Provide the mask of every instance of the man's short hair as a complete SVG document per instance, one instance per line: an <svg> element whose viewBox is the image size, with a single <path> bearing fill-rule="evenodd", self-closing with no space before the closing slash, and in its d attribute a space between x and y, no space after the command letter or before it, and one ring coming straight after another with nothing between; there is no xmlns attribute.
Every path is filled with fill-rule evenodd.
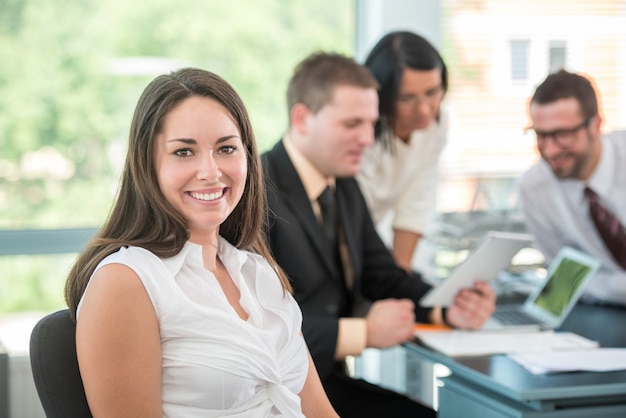
<svg viewBox="0 0 626 418"><path fill-rule="evenodd" d="M296 103L304 103L314 114L325 105L331 102L335 88L339 86L350 86L377 89L378 85L377 81L366 67L357 63L354 59L337 53L317 52L307 57L297 65L288 85L287 94L287 104L289 113Z"/></svg>
<svg viewBox="0 0 626 418"><path fill-rule="evenodd" d="M531 100L531 105L534 104L542 105L551 103L561 99L573 98L578 101L583 118L588 118L594 116L598 113L598 103L595 91L589 79L577 74L568 72L563 69L557 72L549 75L537 88Z"/></svg>

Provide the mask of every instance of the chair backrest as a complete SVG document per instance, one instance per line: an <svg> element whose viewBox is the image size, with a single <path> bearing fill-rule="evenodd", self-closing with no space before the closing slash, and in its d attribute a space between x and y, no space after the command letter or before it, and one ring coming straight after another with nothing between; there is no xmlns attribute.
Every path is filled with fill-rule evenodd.
<svg viewBox="0 0 626 418"><path fill-rule="evenodd" d="M77 360L75 338L76 327L67 308L50 314L41 319L33 329L30 341L30 359L35 385L44 410L48 418L57 418L92 417L86 398Z"/></svg>

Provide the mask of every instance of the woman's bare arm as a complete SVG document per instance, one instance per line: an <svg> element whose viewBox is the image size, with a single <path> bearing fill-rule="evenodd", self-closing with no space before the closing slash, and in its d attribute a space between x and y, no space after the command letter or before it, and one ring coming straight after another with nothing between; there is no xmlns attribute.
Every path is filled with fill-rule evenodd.
<svg viewBox="0 0 626 418"><path fill-rule="evenodd" d="M307 348L307 354L309 361L308 374L303 388L299 395L301 399L302 408L304 415L308 418L325 418L340 417L334 410L324 390L312 359Z"/></svg>
<svg viewBox="0 0 626 418"><path fill-rule="evenodd" d="M78 360L88 402L94 417L162 417L161 371L161 351L158 321L151 302L141 281L134 271L128 267L120 264L109 264L98 270L86 292L78 320L76 338Z"/></svg>

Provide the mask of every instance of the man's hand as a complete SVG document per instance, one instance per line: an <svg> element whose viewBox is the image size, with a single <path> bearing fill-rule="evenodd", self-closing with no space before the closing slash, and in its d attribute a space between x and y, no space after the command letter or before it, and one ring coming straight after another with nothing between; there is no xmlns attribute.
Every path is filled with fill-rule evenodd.
<svg viewBox="0 0 626 418"><path fill-rule="evenodd" d="M393 346L404 342L414 337L414 326L415 322L414 305L412 301L407 299L386 299L384 300L376 301L371 307L366 317L367 334L366 347L384 348Z"/></svg>
<svg viewBox="0 0 626 418"><path fill-rule="evenodd" d="M495 294L491 286L487 283L482 281L477 281L472 289L463 289L459 291L455 297L454 303L446 312L446 322L453 327L464 329L480 329L495 310L495 303L496 299Z"/></svg>

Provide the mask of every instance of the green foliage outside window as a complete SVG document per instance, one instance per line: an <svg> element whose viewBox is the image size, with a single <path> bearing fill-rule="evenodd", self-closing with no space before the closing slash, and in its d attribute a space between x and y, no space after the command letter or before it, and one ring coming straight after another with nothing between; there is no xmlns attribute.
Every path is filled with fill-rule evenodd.
<svg viewBox="0 0 626 418"><path fill-rule="evenodd" d="M219 73L239 91L249 109L261 151L267 149L278 140L286 128L287 114L284 102L286 84L295 64L311 52L322 49L351 54L354 42L354 2L277 0L260 1L231 0L227 2L207 0L96 1L92 0L58 1L0 0L0 192L0 229L27 228L57 228L98 226L106 216L115 194L133 108L142 89L155 76L183 66L196 66ZM67 273L65 260L62 268L48 267L16 257L12 260L0 258L0 285L3 300L8 293L11 303L1 303L0 312L30 308L23 295L31 295L33 306L47 306L51 291L53 300L60 301L61 289L50 290L42 281L49 279L41 270L63 275Z"/></svg>

